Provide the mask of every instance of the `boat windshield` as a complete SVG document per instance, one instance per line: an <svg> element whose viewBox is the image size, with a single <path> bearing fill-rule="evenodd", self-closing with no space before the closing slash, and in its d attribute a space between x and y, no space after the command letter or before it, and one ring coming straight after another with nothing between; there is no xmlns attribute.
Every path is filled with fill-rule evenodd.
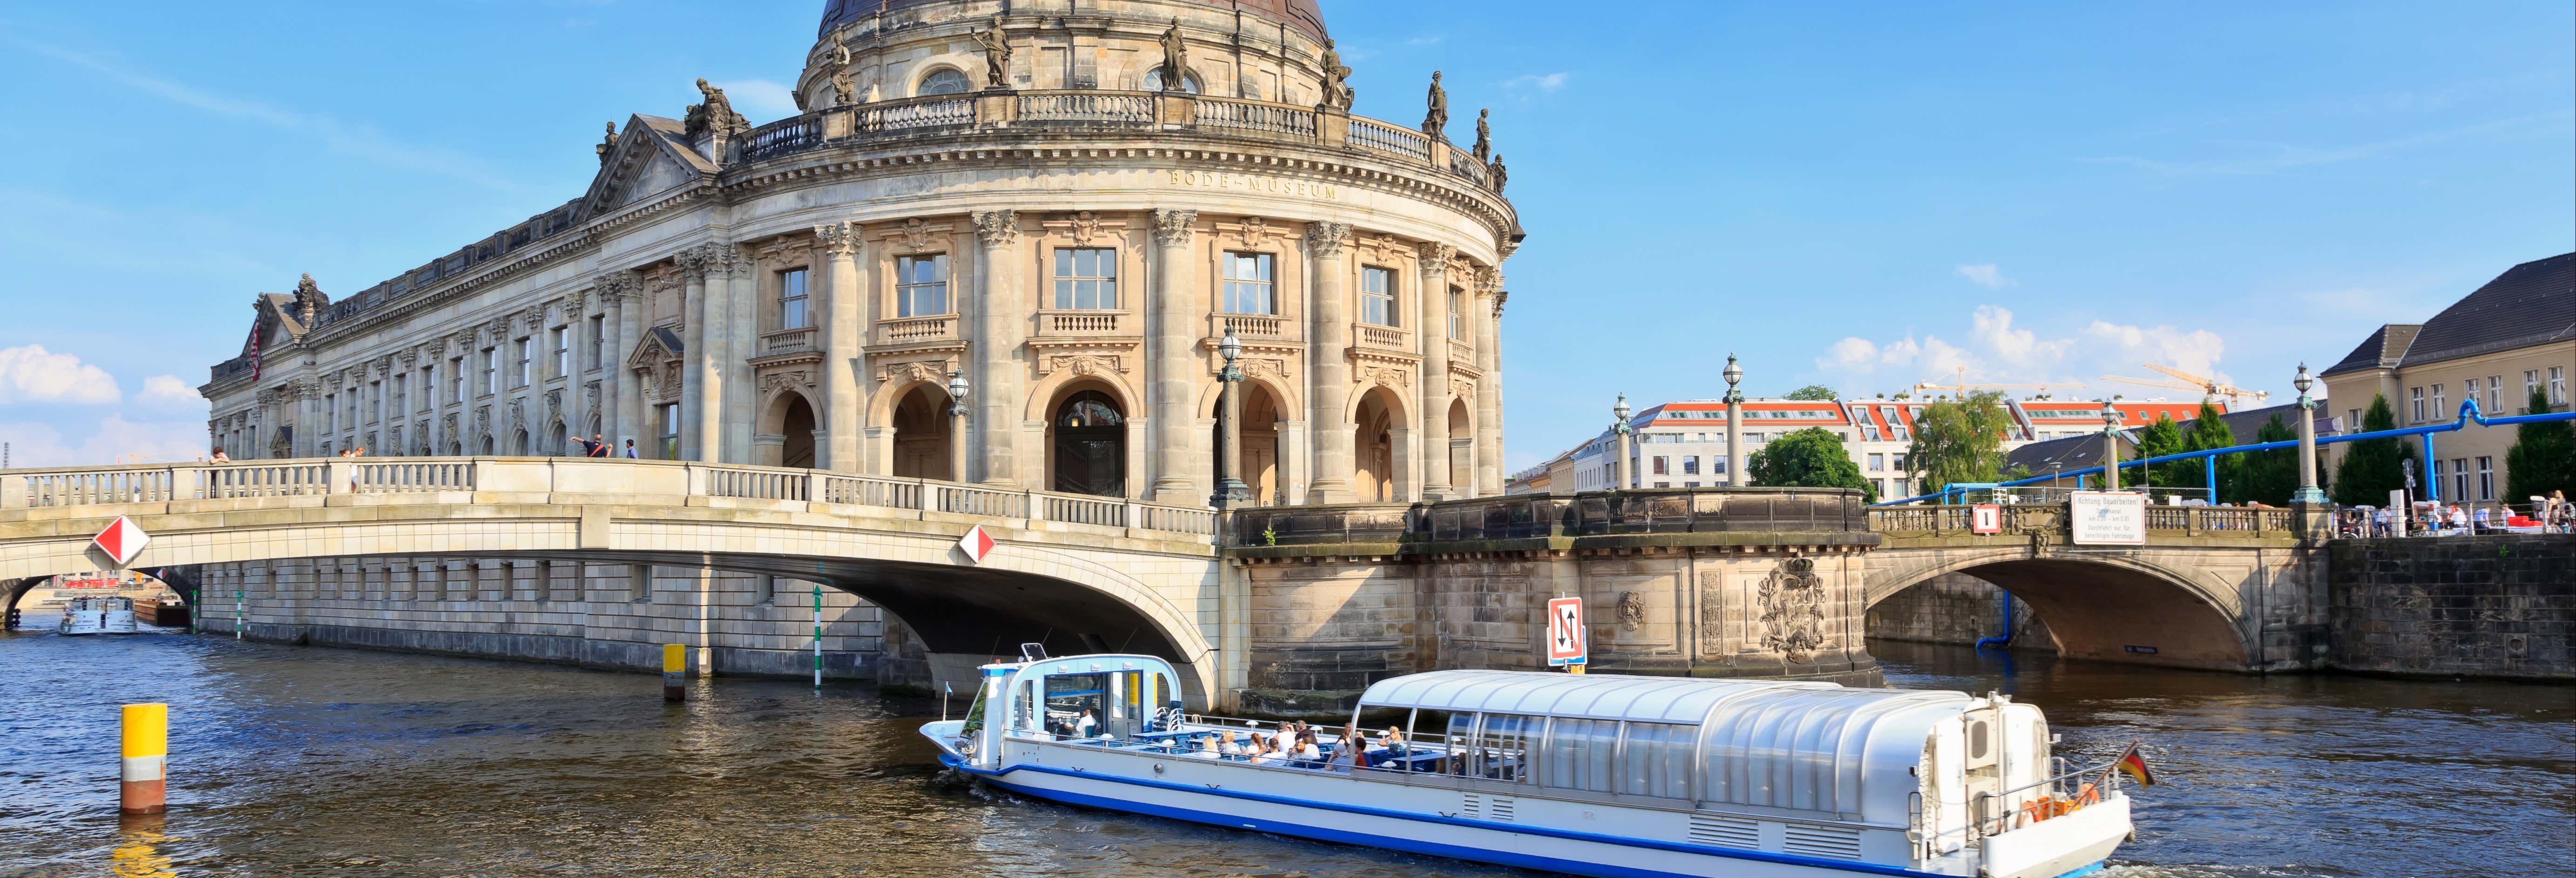
<svg viewBox="0 0 2576 878"><path fill-rule="evenodd" d="M1046 730L1060 738L1090 738L1105 734L1109 700L1109 672L1051 675L1046 678L1045 715Z"/></svg>

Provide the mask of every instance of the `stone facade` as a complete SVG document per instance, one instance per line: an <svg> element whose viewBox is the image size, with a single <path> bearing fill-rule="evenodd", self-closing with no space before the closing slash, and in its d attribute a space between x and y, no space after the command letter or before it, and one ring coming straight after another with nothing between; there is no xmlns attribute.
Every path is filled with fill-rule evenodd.
<svg viewBox="0 0 2576 878"><path fill-rule="evenodd" d="M2576 538L2560 535L2497 535L2469 538L2345 540L2332 545L2330 584L2334 666L2349 670L2390 673L2557 679L2576 677Z"/></svg>

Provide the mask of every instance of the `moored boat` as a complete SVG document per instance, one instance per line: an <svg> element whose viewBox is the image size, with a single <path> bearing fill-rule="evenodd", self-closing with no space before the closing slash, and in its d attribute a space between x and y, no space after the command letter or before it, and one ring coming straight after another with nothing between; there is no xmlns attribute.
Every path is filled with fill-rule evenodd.
<svg viewBox="0 0 2576 878"><path fill-rule="evenodd" d="M2109 766L2065 770L2039 709L1996 695L1838 687L1834 684L1464 670L1407 675L1373 684L1341 734L1281 724L1183 715L1171 665L1151 656L1106 654L988 664L966 718L925 725L945 764L1006 790L1047 800L1246 829L1605 878L1712 876L1937 875L2048 878L2093 872L2130 832L2129 802ZM1371 737L1356 726L1361 716L1400 717Z"/></svg>
<svg viewBox="0 0 2576 878"><path fill-rule="evenodd" d="M87 635L100 633L105 630L105 599L96 597L78 597L65 603L57 628L57 633L63 635Z"/></svg>
<svg viewBox="0 0 2576 878"><path fill-rule="evenodd" d="M111 634L131 634L139 632L134 599L123 597L106 597L97 599L102 602L101 631Z"/></svg>

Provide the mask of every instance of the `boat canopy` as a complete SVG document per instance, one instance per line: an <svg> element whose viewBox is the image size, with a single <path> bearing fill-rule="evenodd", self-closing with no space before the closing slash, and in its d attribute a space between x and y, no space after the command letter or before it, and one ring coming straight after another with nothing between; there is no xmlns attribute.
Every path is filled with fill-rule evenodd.
<svg viewBox="0 0 2576 878"><path fill-rule="evenodd" d="M1678 736L1700 752L1688 764L1696 778L1690 789L1697 801L1853 814L1880 821L1904 816L1905 796L1915 791L1915 771L1933 725L1970 709L1976 700L1961 692L1844 688L1836 684L1501 671L1451 670L1408 675L1375 683L1360 698L1361 709L1410 708L1458 713L1513 714L1571 720L1696 726ZM1558 748L1604 749L1617 739L1560 740L1587 733L1559 721L1548 731L1552 760Z"/></svg>

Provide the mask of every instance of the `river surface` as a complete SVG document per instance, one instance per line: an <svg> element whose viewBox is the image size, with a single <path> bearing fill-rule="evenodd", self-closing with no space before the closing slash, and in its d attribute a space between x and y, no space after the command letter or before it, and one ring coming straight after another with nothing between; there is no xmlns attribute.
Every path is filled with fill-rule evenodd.
<svg viewBox="0 0 2576 878"><path fill-rule="evenodd" d="M934 755L913 730L938 704L881 698L868 686L729 679L695 682L685 705L664 705L655 676L540 665L256 643L174 634L69 638L21 632L0 641L0 876L345 875L1100 876L1530 876L1534 873L1062 807L934 784ZM2139 840L2121 849L2110 876L2576 875L2576 687L2292 676L2263 678L1979 656L1965 649L1883 644L1892 686L2002 691L2046 708L2068 754L2105 759L2131 738L2144 739L2162 783L2137 794ZM145 701L171 703L170 815L122 822L116 813L118 704Z"/></svg>

